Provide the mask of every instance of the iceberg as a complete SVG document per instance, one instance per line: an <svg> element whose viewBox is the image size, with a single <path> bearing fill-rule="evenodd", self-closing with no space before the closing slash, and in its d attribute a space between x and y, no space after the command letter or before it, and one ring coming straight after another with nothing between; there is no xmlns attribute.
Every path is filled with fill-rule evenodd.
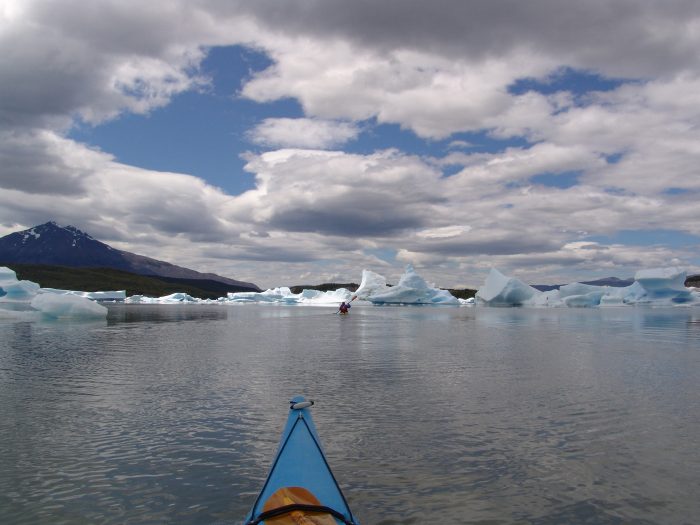
<svg viewBox="0 0 700 525"><path fill-rule="evenodd" d="M388 287L382 277L365 270L363 274L363 281L356 293L358 298L366 300L374 304L410 304L457 305L461 302L448 291L430 287L424 279L415 272L413 266L409 264L396 286Z"/></svg>
<svg viewBox="0 0 700 525"><path fill-rule="evenodd" d="M635 282L639 284L644 290L647 293L638 300L648 302L669 301L673 303L685 303L693 300L691 289L686 288L684 284L687 276L687 272L675 267L650 270L640 270L635 275Z"/></svg>
<svg viewBox="0 0 700 525"><path fill-rule="evenodd" d="M25 280L18 280L14 271L6 267L0 267L0 318L5 318L27 320L34 320L40 316L53 319L86 319L105 318L108 312L107 308L80 294L86 294L90 292L75 292L40 288L39 284Z"/></svg>
<svg viewBox="0 0 700 525"><path fill-rule="evenodd" d="M366 269L362 273L361 283L355 293L359 298L364 299L376 295L381 295L389 291L391 287L387 285L386 278L381 275Z"/></svg>
<svg viewBox="0 0 700 525"><path fill-rule="evenodd" d="M125 299L125 303L132 304L184 304L205 302L205 301L194 297L182 292L178 292L157 298L154 298L141 295L137 295L131 296Z"/></svg>
<svg viewBox="0 0 700 525"><path fill-rule="evenodd" d="M686 271L673 267L642 270L636 272L634 284L626 287L595 286L578 283L574 283L563 286L556 290L542 292L514 278L503 275L497 269L492 269L476 296L478 304L488 306L588 307L633 305L640 304L657 305L700 304L700 292L694 289L685 287Z"/></svg>
<svg viewBox="0 0 700 525"><path fill-rule="evenodd" d="M359 302L380 305L391 304L451 305L472 304L468 301L462 302L447 291L429 286L425 280L417 274L412 266L408 265L398 284L394 286L388 286L385 277L369 270L363 270L361 284L354 293L345 288L329 291L322 291L306 289L296 295L287 287L272 288L262 292L244 292L228 293L225 302L232 303L252 303L326 305L337 305L344 301L350 301L355 297Z"/></svg>
<svg viewBox="0 0 700 525"><path fill-rule="evenodd" d="M344 288L330 291L322 291L310 289L305 289L297 294L292 293L291 289L287 287L279 287L260 292L239 292L227 294L227 298L226 302L237 303L264 303L281 304L334 305L342 302L351 300L353 293Z"/></svg>
<svg viewBox="0 0 700 525"><path fill-rule="evenodd" d="M518 278L507 277L493 267L486 279L483 287L478 290L475 296L478 304L490 306L520 306L530 301L541 292L517 279Z"/></svg>
<svg viewBox="0 0 700 525"><path fill-rule="evenodd" d="M126 298L126 290L114 291L99 291L91 292L45 288L41 288L42 291L65 295L67 294L74 295L100 301L124 301Z"/></svg>
<svg viewBox="0 0 700 525"><path fill-rule="evenodd" d="M242 292L228 293L227 297L230 302L244 302L267 303L277 303L296 304L301 298L301 294L293 294L290 288L286 287L276 287L278 288L269 289L262 292Z"/></svg>
<svg viewBox="0 0 700 525"><path fill-rule="evenodd" d="M46 317L54 319L104 319L108 311L106 307L86 298L71 294L56 294L48 292L36 295L31 301L31 307L40 312Z"/></svg>
<svg viewBox="0 0 700 525"><path fill-rule="evenodd" d="M14 271L6 267L0 267L0 300L7 301L25 301L30 299L37 293L40 288L38 284L31 281L23 280L18 280Z"/></svg>

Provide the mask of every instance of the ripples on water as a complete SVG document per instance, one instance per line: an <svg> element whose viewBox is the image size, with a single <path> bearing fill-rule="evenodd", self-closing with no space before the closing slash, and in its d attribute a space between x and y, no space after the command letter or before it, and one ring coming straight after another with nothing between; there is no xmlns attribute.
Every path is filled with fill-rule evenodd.
<svg viewBox="0 0 700 525"><path fill-rule="evenodd" d="M338 317L325 308L238 306L111 306L107 323L0 323L0 523L239 523L260 488L277 445L289 397L300 392L318 400L313 412L330 461L352 507L365 525L411 523L693 523L698 521L699 453L700 310L689 308L657 309L631 308L602 309L354 308L350 316Z"/></svg>

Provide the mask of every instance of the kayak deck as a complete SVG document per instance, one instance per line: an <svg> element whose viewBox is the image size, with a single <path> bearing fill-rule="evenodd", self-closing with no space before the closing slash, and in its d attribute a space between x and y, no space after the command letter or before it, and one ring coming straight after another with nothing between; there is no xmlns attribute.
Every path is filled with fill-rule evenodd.
<svg viewBox="0 0 700 525"><path fill-rule="evenodd" d="M299 396L291 400L289 414L275 459L264 485L245 521L245 525L255 525L264 523L268 525L297 525L301 524L316 525L359 525L352 514L326 459L309 409L314 403Z"/></svg>

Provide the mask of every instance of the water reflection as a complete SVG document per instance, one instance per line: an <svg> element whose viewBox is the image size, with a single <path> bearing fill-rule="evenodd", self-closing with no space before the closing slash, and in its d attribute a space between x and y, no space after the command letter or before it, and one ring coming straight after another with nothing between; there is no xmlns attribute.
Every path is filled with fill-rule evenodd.
<svg viewBox="0 0 700 525"><path fill-rule="evenodd" d="M174 304L170 305L110 305L107 320L110 325L115 325L125 323L161 323L191 321L206 321L225 320L228 315L228 308L218 305L193 305Z"/></svg>
<svg viewBox="0 0 700 525"><path fill-rule="evenodd" d="M692 308L580 309L392 308L353 307L350 316L334 316L334 308L195 305L111 305L108 322L96 325L28 323L0 324L0 449L0 523L188 523L239 522L255 497L275 451L289 396L301 393L317 400L314 414L330 463L362 523L431 523L437 515L444 523L630 523L691 523L699 510L695 492L700 461L697 451L700 366L698 315Z"/></svg>

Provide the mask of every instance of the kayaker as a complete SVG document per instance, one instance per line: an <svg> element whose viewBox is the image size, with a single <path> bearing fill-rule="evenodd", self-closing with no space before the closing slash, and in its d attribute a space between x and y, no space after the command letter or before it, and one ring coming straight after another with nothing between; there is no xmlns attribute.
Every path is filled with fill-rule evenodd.
<svg viewBox="0 0 700 525"><path fill-rule="evenodd" d="M339 313L342 314L348 314L349 308L351 307L350 302L347 303L343 301L340 305L339 308Z"/></svg>

